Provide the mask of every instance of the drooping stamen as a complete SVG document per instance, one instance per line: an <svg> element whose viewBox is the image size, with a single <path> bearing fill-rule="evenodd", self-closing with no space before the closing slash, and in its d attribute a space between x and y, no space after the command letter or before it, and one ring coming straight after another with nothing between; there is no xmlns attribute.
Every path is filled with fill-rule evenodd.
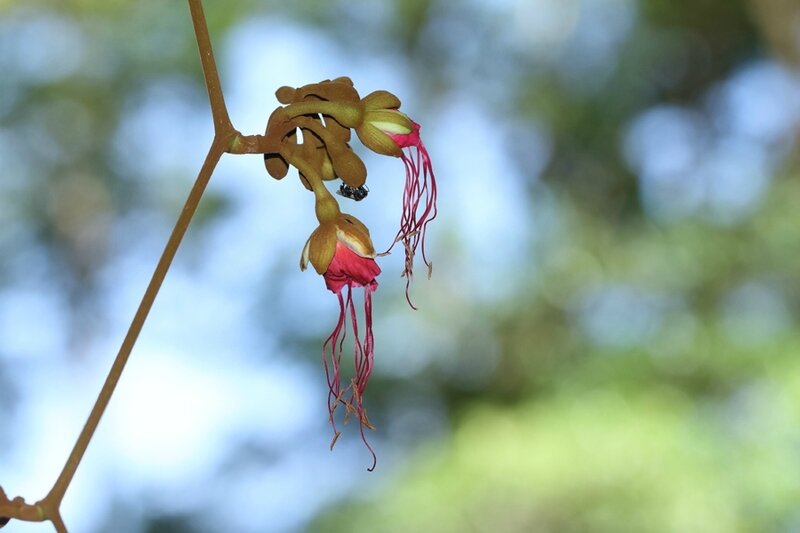
<svg viewBox="0 0 800 533"><path fill-rule="evenodd" d="M333 331L323 344L322 355L322 359L327 381L329 388L328 402L329 408L329 418L334 432L334 436L330 445L331 450L340 434L336 426L334 414L336 408L341 399L342 394L340 376L340 365L343 342L346 336L346 324L345 303L341 291L337 292L340 310L338 321Z"/></svg>
<svg viewBox="0 0 800 533"><path fill-rule="evenodd" d="M355 310L351 300L350 306L352 325L355 339L354 356L355 375L351 381L351 397L349 407L354 410L359 422L359 428L362 441L373 457L373 464L367 471L373 471L377 462L377 456L368 441L364 429L366 428L374 430L368 419L363 403L363 394L365 390L374 365L374 345L372 323L372 293L374 289L371 285L365 285L364 290L365 303L364 308L366 330L363 345L358 337L358 327Z"/></svg>
<svg viewBox="0 0 800 533"><path fill-rule="evenodd" d="M378 285L374 283L364 286L365 300L364 310L366 330L363 343L359 337L358 321L352 294L352 285L348 282L346 298L342 295L341 290L337 291L340 307L339 319L333 331L323 345L323 362L329 387L329 415L334 434L331 444L332 449L340 434L336 427L334 414L340 402L345 408L344 422L348 421L350 413L354 414L359 422L361 438L373 458L373 465L367 469L373 471L377 462L376 454L366 438L364 428L374 429L367 417L362 397L374 365L374 342L372 322L372 293ZM347 333L347 318L349 314L354 336L354 375L347 387L342 390L341 385L340 365L343 343Z"/></svg>
<svg viewBox="0 0 800 533"><path fill-rule="evenodd" d="M406 276L406 297L410 306L416 309L410 299L409 293L410 283L413 277L413 263L417 248L421 245L423 260L428 270L428 278L432 271L432 264L427 257L425 247L425 238L427 226L437 216L437 187L434 173L428 152L419 136L419 125L414 123L415 130L409 134L392 136L394 140L403 148L401 155L405 168L406 176L403 199L403 205L399 230L392 244L384 254L389 253L397 242L402 242L405 253L405 261L402 276Z"/></svg>

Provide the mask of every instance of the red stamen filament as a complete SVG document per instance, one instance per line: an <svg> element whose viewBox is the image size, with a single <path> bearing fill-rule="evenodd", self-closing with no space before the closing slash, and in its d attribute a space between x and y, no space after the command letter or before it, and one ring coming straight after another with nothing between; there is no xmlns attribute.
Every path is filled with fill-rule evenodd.
<svg viewBox="0 0 800 533"><path fill-rule="evenodd" d="M375 429L368 420L362 397L374 365L374 342L372 322L372 293L374 289L368 285L364 287L364 308L366 332L362 343L359 337L357 314L353 300L351 284L347 284L347 298L342 295L341 291L337 292L340 310L338 321L331 334L323 344L322 357L329 389L328 403L330 421L335 435L331 443L332 449L340 434L335 423L335 411L340 403L345 407L344 422L348 422L351 412L358 418L362 440L373 457L373 465L367 469L373 471L377 462L377 458L365 435L364 428ZM343 345L347 332L347 322L348 314L354 337L354 376L347 387L342 390L340 368Z"/></svg>
<svg viewBox="0 0 800 533"><path fill-rule="evenodd" d="M405 253L405 261L402 276L406 276L406 298L411 308L416 309L411 300L409 294L410 283L413 277L413 263L417 248L421 245L423 260L428 270L429 279L432 271L432 264L427 257L425 247L425 240L427 225L437 217L437 186L429 155L424 145L421 141L417 145L404 149L401 155L406 171L406 176L403 199L403 206L399 230L392 244L384 254L389 253L397 242L402 242Z"/></svg>

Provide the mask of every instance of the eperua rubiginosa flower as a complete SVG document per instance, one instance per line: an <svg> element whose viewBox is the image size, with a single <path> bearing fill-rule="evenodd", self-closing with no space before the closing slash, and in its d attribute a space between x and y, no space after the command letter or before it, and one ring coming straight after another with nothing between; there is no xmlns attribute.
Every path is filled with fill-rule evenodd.
<svg viewBox="0 0 800 533"><path fill-rule="evenodd" d="M270 116L266 132L267 144L273 148L264 155L267 172L277 180L286 177L290 165L297 168L302 184L315 195L315 214L319 224L306 242L301 255L300 266L303 271L309 264L324 278L327 288L338 296L339 318L322 348L322 357L329 389L328 404L330 421L334 431L332 448L340 434L334 416L338 407L343 405L345 423L351 414L358 419L361 437L373 457L372 471L376 464L376 457L365 436L365 428L374 429L367 418L363 395L374 364L374 344L372 322L372 294L378 287L377 276L382 272L375 260L377 255L367 227L357 218L341 211L337 200L324 185L325 181L340 180L338 195L354 201L364 200L369 190L366 185L367 168L350 146L352 128L364 146L379 154L400 157L404 164L406 174L399 228L393 241L382 255L388 254L397 242L403 245L405 258L402 275L406 277L406 297L412 308L409 291L416 251L420 246L429 277L432 265L425 252L425 239L428 223L436 217L437 186L429 155L420 137L420 125L399 110L400 100L388 91L376 91L361 99L350 78L342 77L296 88L282 87L275 93L281 105ZM354 371L346 385L342 385L341 356L349 321L354 337ZM353 295L353 288L364 288L364 330L361 336ZM302 143L298 138L298 129L302 131Z"/></svg>

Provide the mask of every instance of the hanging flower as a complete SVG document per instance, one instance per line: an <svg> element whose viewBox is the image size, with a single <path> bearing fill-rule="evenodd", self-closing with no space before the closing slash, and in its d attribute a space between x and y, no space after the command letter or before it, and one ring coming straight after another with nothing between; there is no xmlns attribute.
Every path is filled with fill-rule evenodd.
<svg viewBox="0 0 800 533"><path fill-rule="evenodd" d="M381 271L374 259L376 254L366 226L353 216L341 212L331 217L321 217L323 221L306 242L300 261L301 270L306 270L309 261L316 271L324 277L327 288L337 295L340 309L338 320L332 332L323 344L322 354L329 390L328 402L330 419L334 432L331 449L341 433L337 429L334 414L340 404L345 407L345 423L352 413L358 418L362 439L373 457L373 464L368 470L372 471L376 464L376 455L366 439L364 428L375 429L369 422L363 403L363 394L374 365L374 344L372 324L372 294L378 287L377 277ZM354 340L354 363L355 373L347 386L342 387L340 369L342 349L347 332L348 317L351 324ZM359 327L352 291L360 286L364 288L364 337L359 337Z"/></svg>
<svg viewBox="0 0 800 533"><path fill-rule="evenodd" d="M410 282L413 276L413 263L417 248L421 247L422 256L430 278L432 270L432 264L426 256L425 241L427 226L437 215L437 187L434 173L429 155L419 135L420 125L412 121L413 129L410 133L392 134L391 138L403 149L401 156L405 166L406 174L400 227L394 241L387 252L398 242L402 242L405 252L405 261L403 274L406 278L406 295L409 305L416 310L409 297L408 291Z"/></svg>
<svg viewBox="0 0 800 533"><path fill-rule="evenodd" d="M425 241L427 226L437 215L437 186L429 154L420 136L420 125L398 110L400 102L394 95L385 91L375 91L361 100L364 107L364 120L356 130L358 136L365 145L378 153L400 157L403 161L406 172L400 227L392 244L385 253L389 253L396 243L402 242L405 253L404 269L402 275L406 277L406 298L410 306L416 310L409 297L409 288L413 275L413 264L417 249L421 246L422 256L430 277L433 265L426 256Z"/></svg>
<svg viewBox="0 0 800 533"><path fill-rule="evenodd" d="M429 154L420 137L420 125L399 110L400 100L388 91L376 91L361 99L349 78L343 77L297 88L283 87L275 93L282 105L270 115L265 134L258 142L264 147L266 169L273 178L280 179L286 176L290 166L295 167L304 186L315 194L315 215L319 224L306 243L299 264L304 271L309 263L324 277L327 288L337 295L340 311L336 326L323 344L322 353L329 389L329 413L334 432L332 448L340 434L336 427L335 412L339 405L344 405L344 422L352 415L358 418L362 438L375 459L375 455L366 440L364 428L372 429L363 406L363 394L373 367L374 345L372 326L372 294L378 287L377 277L382 271L375 261L376 254L367 228L354 217L340 212L338 203L324 185L325 181L341 179L339 194L357 202L367 197L367 168L350 146L352 129L366 147L377 153L402 158L406 173L399 229L386 254L398 243L402 243L405 254L403 274L406 278L406 295L409 305L416 310L409 296L415 256L419 247L430 278L432 266L426 254L425 239L428 224L437 216L437 186ZM354 376L342 384L341 357L349 322L353 332ZM360 332L353 294L353 288L364 290L363 337ZM302 143L297 133L302 131Z"/></svg>
<svg viewBox="0 0 800 533"><path fill-rule="evenodd" d="M411 132L413 128L413 123L409 117L398 110L400 106L400 100L388 91L374 91L361 100L361 119L355 128L356 133L361 141L366 147L379 154L399 157L401 153L401 148L390 136L394 134Z"/></svg>

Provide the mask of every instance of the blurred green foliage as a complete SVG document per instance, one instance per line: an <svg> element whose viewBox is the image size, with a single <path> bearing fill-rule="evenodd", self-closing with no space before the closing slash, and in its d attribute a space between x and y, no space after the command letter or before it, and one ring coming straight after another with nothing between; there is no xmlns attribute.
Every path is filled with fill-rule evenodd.
<svg viewBox="0 0 800 533"><path fill-rule="evenodd" d="M800 336L790 324L777 325L757 313L730 317L718 302L734 287L753 278L769 281L797 298L798 254L794 204L800 199L800 183L795 175L779 182L760 214L746 227L733 232L694 223L664 228L645 223L619 234L609 225L574 212L570 245L557 248L547 257L540 277L542 298L523 297L511 303L507 316L498 322L502 359L489 387L462 403L450 437L422 448L404 471L380 492L359 496L353 504L335 509L308 530L312 531L392 532L425 530L441 532L620 531L789 531L797 525L798 479L800 431ZM669 310L641 344L627 347L598 345L576 333L563 302L570 302L582 289L601 280L631 284L649 292L684 296L686 304Z"/></svg>

